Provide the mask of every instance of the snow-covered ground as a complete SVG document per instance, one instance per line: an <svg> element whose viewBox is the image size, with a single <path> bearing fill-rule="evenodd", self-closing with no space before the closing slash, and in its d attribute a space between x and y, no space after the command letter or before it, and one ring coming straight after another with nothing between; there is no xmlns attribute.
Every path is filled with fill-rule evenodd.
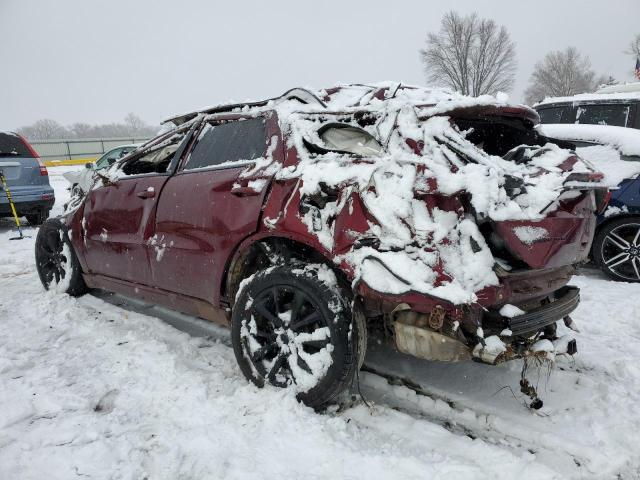
<svg viewBox="0 0 640 480"><path fill-rule="evenodd" d="M472 363L442 364L416 361L373 347L360 377L361 389L370 406L360 402L338 412L318 414L296 402L292 392L251 386L241 377L225 332L212 327L207 337L191 337L131 304L117 306L119 300L87 295L78 299L43 291L34 269L33 250L36 229L24 229L31 239L8 241L15 233L10 219L0 221L0 479L115 478L121 479L236 478L422 478L449 479L640 478L640 285L610 282L593 270L586 270L572 282L582 288L582 302L574 317L582 333L577 334L579 352L575 359L560 359L552 371L531 372L530 377L537 380L544 407L536 412L525 409L518 385L521 362L494 367ZM61 169L49 169L57 197L54 214L60 213L67 195ZM421 393L383 377L387 374L406 377L421 385Z"/></svg>

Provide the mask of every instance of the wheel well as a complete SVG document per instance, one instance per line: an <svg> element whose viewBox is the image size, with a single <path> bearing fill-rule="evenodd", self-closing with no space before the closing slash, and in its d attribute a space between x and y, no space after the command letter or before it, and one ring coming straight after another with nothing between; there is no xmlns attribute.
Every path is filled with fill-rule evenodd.
<svg viewBox="0 0 640 480"><path fill-rule="evenodd" d="M267 237L253 243L238 255L235 258L227 270L226 277L223 286L222 298L226 299L232 306L234 302L237 292L242 281L257 272L274 265L291 263L297 261L308 263L323 263L333 270L341 284L348 287L350 283L344 272L335 266L335 264L314 248L301 242L281 237Z"/></svg>
<svg viewBox="0 0 640 480"><path fill-rule="evenodd" d="M604 221L597 225L594 236L594 241L592 244L591 249L592 253L595 245L595 237L597 237L601 230L613 222L622 219L631 218L635 218L640 220L640 214L636 213L623 213L625 214L614 215L607 217Z"/></svg>
<svg viewBox="0 0 640 480"><path fill-rule="evenodd" d="M608 217L599 224L597 225L595 234L597 235L601 230L609 224L615 221L626 218L635 218L640 220L640 213L622 213L624 214L614 215Z"/></svg>

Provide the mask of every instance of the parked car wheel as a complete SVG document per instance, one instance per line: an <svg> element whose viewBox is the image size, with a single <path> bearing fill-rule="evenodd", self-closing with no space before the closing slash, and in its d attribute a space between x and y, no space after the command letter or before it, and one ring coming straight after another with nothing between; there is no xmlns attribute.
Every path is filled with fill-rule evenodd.
<svg viewBox="0 0 640 480"><path fill-rule="evenodd" d="M594 259L601 270L611 278L618 281L640 282L640 217L628 217L612 221L603 227L598 233L595 239L593 249Z"/></svg>
<svg viewBox="0 0 640 480"><path fill-rule="evenodd" d="M49 219L42 225L37 234L35 247L36 265L40 279L45 289L53 288L57 291L71 295L78 296L86 293L87 288L82 276L81 268L70 241L66 227L57 219Z"/></svg>
<svg viewBox="0 0 640 480"><path fill-rule="evenodd" d="M42 225L46 221L49 216L49 210L41 210L36 213L24 215L29 223L30 224L35 226Z"/></svg>
<svg viewBox="0 0 640 480"><path fill-rule="evenodd" d="M317 408L333 400L348 387L358 366L359 353L357 348L364 348L359 340L364 335L362 323L351 328L351 308L336 281L332 271L321 265L273 267L256 274L241 287L232 315L232 340L236 359L245 377L261 388L266 383L279 387L294 386L298 392L298 399L309 406Z"/></svg>

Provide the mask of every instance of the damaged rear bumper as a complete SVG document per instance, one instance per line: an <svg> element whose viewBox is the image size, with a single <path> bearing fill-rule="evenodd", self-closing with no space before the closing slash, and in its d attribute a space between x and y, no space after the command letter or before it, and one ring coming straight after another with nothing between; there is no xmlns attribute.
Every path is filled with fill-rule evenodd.
<svg viewBox="0 0 640 480"><path fill-rule="evenodd" d="M368 289L366 285L359 288L366 305L374 304L381 308L389 331L393 332L393 342L398 351L427 360L452 362L472 359L491 364L532 355L553 358L560 354L573 354L577 352L576 342L571 338L557 338L555 322L563 319L567 325L572 324L569 316L578 306L580 299L579 289L574 286L564 286L553 291L516 304L526 313L513 317L505 317L499 313L499 305L484 309L479 304L456 306L431 297L412 293L404 295L387 295ZM388 309L394 304L393 310Z"/></svg>

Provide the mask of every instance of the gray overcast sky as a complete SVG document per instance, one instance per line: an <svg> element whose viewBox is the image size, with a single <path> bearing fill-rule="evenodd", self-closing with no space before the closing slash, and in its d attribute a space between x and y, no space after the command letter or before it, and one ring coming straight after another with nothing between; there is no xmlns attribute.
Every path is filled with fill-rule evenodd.
<svg viewBox="0 0 640 480"><path fill-rule="evenodd" d="M169 115L225 101L274 96L294 86L326 87L337 82L360 82L399 80L415 84L426 83L418 55L428 31L437 30L442 14L451 8L464 13L475 11L506 26L516 42L519 66L516 87L510 98L519 102L535 62L548 51L574 45L589 56L598 73L610 74L620 80L632 81L633 59L622 52L635 34L640 32L640 0L577 1L573 0L495 1L482 0L400 1L240 1L223 2L205 1L114 0L102 1L72 0L0 0L0 60L0 130L13 129L45 117L67 124L75 122L103 123L121 121L127 112L135 112L153 125Z"/></svg>

